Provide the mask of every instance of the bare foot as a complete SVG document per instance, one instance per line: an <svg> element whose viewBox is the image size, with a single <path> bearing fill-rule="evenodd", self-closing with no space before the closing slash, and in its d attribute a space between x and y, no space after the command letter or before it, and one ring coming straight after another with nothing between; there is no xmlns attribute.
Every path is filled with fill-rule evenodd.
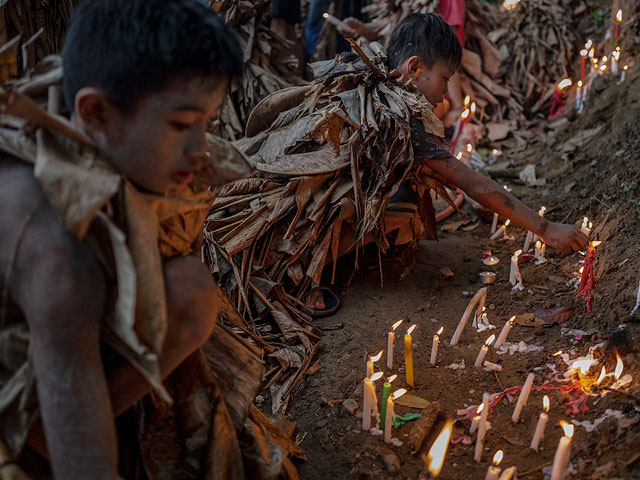
<svg viewBox="0 0 640 480"><path fill-rule="evenodd" d="M313 310L326 310L326 305L324 299L323 292L317 289L313 289L305 296L305 302L308 307Z"/></svg>

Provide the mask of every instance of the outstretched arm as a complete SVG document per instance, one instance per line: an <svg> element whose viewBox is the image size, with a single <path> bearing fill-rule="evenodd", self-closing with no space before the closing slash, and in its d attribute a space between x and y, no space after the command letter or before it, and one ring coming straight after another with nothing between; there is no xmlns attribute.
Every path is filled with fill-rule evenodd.
<svg viewBox="0 0 640 480"><path fill-rule="evenodd" d="M540 237L549 245L560 250L565 253L581 250L586 246L587 238L576 226L551 222L539 215L494 181L476 172L448 153L445 153L428 159L428 165L432 171L446 183L456 185L472 198L489 209L510 220L517 225L531 231Z"/></svg>

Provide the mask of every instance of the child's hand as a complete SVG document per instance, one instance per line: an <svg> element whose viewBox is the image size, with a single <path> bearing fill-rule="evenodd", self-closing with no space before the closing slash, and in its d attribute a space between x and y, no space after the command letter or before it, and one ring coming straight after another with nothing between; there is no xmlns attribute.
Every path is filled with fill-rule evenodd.
<svg viewBox="0 0 640 480"><path fill-rule="evenodd" d="M343 20L343 25L336 28L343 37L355 38L363 34L364 28L364 23L357 19L352 17L348 17Z"/></svg>
<svg viewBox="0 0 640 480"><path fill-rule="evenodd" d="M575 226L573 225L557 223L549 223L549 225L543 239L546 244L561 251L566 254L582 250L586 247L588 240L584 233Z"/></svg>

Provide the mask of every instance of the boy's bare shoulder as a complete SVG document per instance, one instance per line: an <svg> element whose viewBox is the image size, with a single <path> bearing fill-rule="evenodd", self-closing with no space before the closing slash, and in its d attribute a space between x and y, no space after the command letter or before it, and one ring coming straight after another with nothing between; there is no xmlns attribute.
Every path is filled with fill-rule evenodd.
<svg viewBox="0 0 640 480"><path fill-rule="evenodd" d="M3 283L9 263L13 261L11 284L15 295L16 282L20 285L32 284L30 278L36 275L62 280L56 281L50 286L51 292L77 288L84 282L86 286L104 285L102 270L96 257L85 244L73 237L65 228L62 221L49 204L44 196L39 183L33 174L33 166L0 152L0 284Z"/></svg>

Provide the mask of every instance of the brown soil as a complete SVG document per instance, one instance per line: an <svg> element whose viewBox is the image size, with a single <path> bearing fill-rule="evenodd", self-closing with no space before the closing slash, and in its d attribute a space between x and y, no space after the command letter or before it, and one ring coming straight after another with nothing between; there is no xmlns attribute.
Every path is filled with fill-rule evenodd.
<svg viewBox="0 0 640 480"><path fill-rule="evenodd" d="M489 226L484 222L472 232L441 233L440 241L420 244L414 267L402 281L391 282L395 267L386 267L385 288L380 287L377 265L363 266L349 287L338 289L343 305L336 315L316 322L320 325L344 324L344 328L327 332L319 347L319 369L298 386L286 415L298 424L298 437L309 459L299 467L302 479L351 478L381 478L416 479L424 465L420 455L410 456L407 440L413 421L394 431L394 435L405 443L400 447L385 445L381 437L362 432L359 419L326 404L327 400L361 399L366 356L386 347L386 335L393 321L401 316L409 321L400 329L400 339L409 323L418 324L413 336L416 386L410 393L441 404L446 415L456 419L456 411L481 402L483 392L493 393L522 384L528 373L538 366L535 385L543 384L549 372L544 363L554 363L561 372L568 367L552 353L572 350L571 359L587 353L592 345L607 340L607 353L603 360L609 372L615 367L614 349L619 350L634 381L626 392L640 395L640 360L637 352L640 324L629 316L640 280L640 165L637 152L640 146L640 78L634 70L621 87L610 77L597 86L584 115L554 130L542 123L529 131L527 150L514 154L515 139L502 145L514 168L536 163L538 175L546 179L546 185L534 189L511 181L515 194L536 209L542 204L551 209L550 220L578 223L586 214L600 230L595 271L598 278L592 312L585 314L584 300L576 299L576 290L566 285L582 256L547 251L548 263L537 266L530 260L521 262L525 291L512 294L507 281L510 255L523 244L525 232L512 228L516 241L488 241ZM473 462L473 445L451 444L440 479L483 478L495 450L504 449L503 468L516 464L521 478L544 479L541 467L551 463L560 434L559 420L596 420L608 409L619 410L632 419L629 425L619 425L616 419L607 419L592 434L577 426L575 432L571 460L577 471L573 479L640 478L640 463L637 456L640 432L640 401L619 393L588 398L589 413L569 415L553 395L549 421L539 454L528 448L539 413L543 392L534 390L517 426L510 421L513 407L505 398L493 410L482 463ZM480 263L481 251L490 248L502 261L495 267L499 281L489 287L487 302L490 321L500 329L512 313L521 314L543 308L574 307L574 314L564 325L542 329L514 326L507 341L543 346L541 352L498 356L492 348L487 358L504 368L496 374L472 368L476 355L490 332L479 334L468 325L458 346L447 344L470 298L462 293L479 290L478 273L488 268ZM603 131L575 151L562 155L562 145L582 130L603 124ZM445 328L435 369L428 364L432 336L441 325ZM390 450L399 456L401 468L396 474L387 473L380 455ZM594 328L600 333L577 339L565 329L588 330ZM444 280L438 271L441 266L449 267L455 276ZM403 362L401 342L396 342L396 364ZM447 365L464 360L467 368L453 371ZM434 429L423 451L429 448L444 419ZM406 386L401 373L393 388ZM398 414L418 411L398 406ZM386 371L384 358L376 365ZM470 422L463 420L466 434Z"/></svg>

